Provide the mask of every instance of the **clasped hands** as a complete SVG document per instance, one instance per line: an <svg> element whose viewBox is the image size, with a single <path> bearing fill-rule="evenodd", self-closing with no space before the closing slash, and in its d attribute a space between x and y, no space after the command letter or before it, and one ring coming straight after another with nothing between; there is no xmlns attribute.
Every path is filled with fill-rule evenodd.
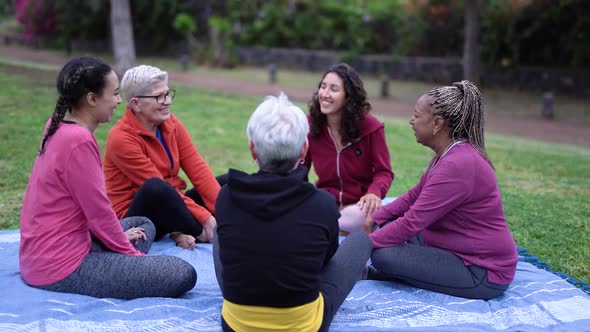
<svg viewBox="0 0 590 332"><path fill-rule="evenodd" d="M147 237L145 233L144 229L137 227L133 227L125 231L125 233L129 241L134 244L137 245L139 244L141 240L147 240Z"/></svg>
<svg viewBox="0 0 590 332"><path fill-rule="evenodd" d="M367 193L366 195L362 196L357 204L362 211L364 212L365 216L365 221L362 227L362 230L367 233L371 233L374 229L375 223L371 216L372 213L378 209L381 208L382 202L381 198L376 195L372 193Z"/></svg>

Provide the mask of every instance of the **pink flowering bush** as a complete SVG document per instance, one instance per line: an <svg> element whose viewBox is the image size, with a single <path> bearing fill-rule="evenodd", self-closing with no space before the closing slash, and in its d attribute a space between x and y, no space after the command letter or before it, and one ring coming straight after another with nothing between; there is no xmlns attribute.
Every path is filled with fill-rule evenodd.
<svg viewBox="0 0 590 332"><path fill-rule="evenodd" d="M15 9L17 20L22 24L23 28L22 36L24 41L28 43L32 43L40 37L56 32L59 28L59 24L57 19L56 2L51 0L15 0Z"/></svg>

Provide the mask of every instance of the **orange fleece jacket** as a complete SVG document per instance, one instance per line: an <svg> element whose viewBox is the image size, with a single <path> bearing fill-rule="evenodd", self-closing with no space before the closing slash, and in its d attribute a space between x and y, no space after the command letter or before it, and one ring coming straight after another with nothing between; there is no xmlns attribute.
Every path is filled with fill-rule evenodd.
<svg viewBox="0 0 590 332"><path fill-rule="evenodd" d="M128 107L124 115L113 127L110 131L107 138L103 160L103 171L105 175L107 194L118 217L122 218L130 207L133 197L141 185L147 180L154 177L163 179L172 185L178 192L197 221L204 223L214 211L217 197L220 187L208 165L198 152L183 124L173 115L159 126L161 132L172 156L173 167L170 162L163 146L157 138L144 127L133 112ZM178 175L180 168L184 171L196 190L203 198L206 208L197 204L183 193L187 186L186 182Z"/></svg>

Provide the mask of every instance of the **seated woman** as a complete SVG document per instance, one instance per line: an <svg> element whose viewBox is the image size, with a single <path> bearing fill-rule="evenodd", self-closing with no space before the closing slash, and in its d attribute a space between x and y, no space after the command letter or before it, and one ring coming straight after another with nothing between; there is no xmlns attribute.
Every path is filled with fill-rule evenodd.
<svg viewBox="0 0 590 332"><path fill-rule="evenodd" d="M365 230L370 232L377 223L381 227L370 234L375 249L372 255L372 264L380 273L382 277L401 280L416 287L460 297L488 300L501 295L513 280L518 259L515 244L505 220L500 193L492 164L487 154L484 143L484 114L480 91L470 81L462 81L449 86L436 88L419 98L409 122L415 134L417 142L431 148L436 154L417 185L396 200L373 213L365 225Z"/></svg>
<svg viewBox="0 0 590 332"><path fill-rule="evenodd" d="M24 199L20 222L21 237L19 258L22 277L28 285L46 290L80 294L92 296L130 299L142 297L177 297L193 288L196 282L196 271L190 264L177 257L167 256L145 256L149 250L155 233L154 225L145 217L125 218L119 222L106 195L98 144L93 134L99 123L109 122L117 106L121 101L118 92L118 78L114 71L101 60L90 57L81 57L70 60L60 72L57 79L57 88L59 95L53 114L46 127L40 147L39 154L35 160Z"/></svg>
<svg viewBox="0 0 590 332"><path fill-rule="evenodd" d="M362 81L354 69L346 64L338 64L328 69L323 76L309 106L310 121L309 150L305 163L309 170L312 163L318 178L316 186L329 192L334 196L340 209L339 227L343 234L361 230L367 216L379 208L390 187L394 177L390 163L390 157L384 134L384 125L369 113L371 106L367 100Z"/></svg>
<svg viewBox="0 0 590 332"><path fill-rule="evenodd" d="M306 180L307 169L297 166L305 157L308 147L306 138L309 130L305 114L290 102L283 93L279 97L268 97L250 117L247 127L250 151L259 168L258 173L248 174L230 168L227 185L222 188L217 201L217 235L214 239L213 250L216 275L223 293L222 326L224 331L326 331L338 309L361 276L371 251L371 243L366 233L360 232L349 235L339 247L338 223L338 209L331 194L316 188Z"/></svg>
<svg viewBox="0 0 590 332"><path fill-rule="evenodd" d="M155 67L143 65L129 69L125 74L121 83L121 91L127 103L125 114L111 129L106 140L104 159L104 170L107 192L115 211L120 218L140 215L148 217L156 226L156 241L169 232L179 247L194 249L196 237L202 242L211 241L216 223L214 214L215 203L220 187L208 165L198 152L182 122L169 111L176 92L168 88L168 73ZM184 192L188 184L178 175L181 169L185 172L194 188Z"/></svg>

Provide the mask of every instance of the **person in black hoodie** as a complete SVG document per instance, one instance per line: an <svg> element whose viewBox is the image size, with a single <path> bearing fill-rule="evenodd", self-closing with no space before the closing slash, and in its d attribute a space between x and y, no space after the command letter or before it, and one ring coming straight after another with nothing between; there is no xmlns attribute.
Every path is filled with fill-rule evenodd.
<svg viewBox="0 0 590 332"><path fill-rule="evenodd" d="M316 188L307 181L307 169L302 164L308 148L307 136L309 127L305 114L282 93L277 97L267 97L250 117L247 127L250 151L259 168L257 173L249 174L233 169L229 170L227 184L222 187L216 203L217 233L213 241L214 261L217 278L223 294L222 327L224 331L326 331L338 309L361 276L372 249L371 241L364 232L351 233L339 246L338 207L333 196L327 192Z"/></svg>

